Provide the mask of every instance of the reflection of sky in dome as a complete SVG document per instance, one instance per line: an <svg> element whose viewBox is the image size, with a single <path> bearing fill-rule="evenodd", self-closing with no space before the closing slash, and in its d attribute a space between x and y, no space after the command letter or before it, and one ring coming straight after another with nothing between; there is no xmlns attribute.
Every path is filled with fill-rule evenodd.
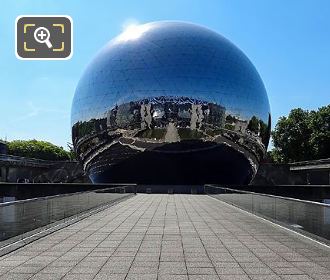
<svg viewBox="0 0 330 280"><path fill-rule="evenodd" d="M92 118L100 118L105 116L107 110L111 109L114 105L137 100L153 96L186 96L215 103L225 107L227 112L245 119L255 115L267 122L269 110L268 98L262 82L254 67L245 55L229 41L216 33L205 28L191 24L176 22L157 22L136 27L139 34L129 34L131 38L123 33L113 40L103 49L89 66L78 85L73 104L72 117L73 125L77 120L86 121Z"/></svg>

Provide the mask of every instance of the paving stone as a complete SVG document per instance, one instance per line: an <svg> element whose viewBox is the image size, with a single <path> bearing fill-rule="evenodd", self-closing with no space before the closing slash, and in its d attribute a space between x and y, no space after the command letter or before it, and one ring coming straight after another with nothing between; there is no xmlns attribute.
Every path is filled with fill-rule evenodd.
<svg viewBox="0 0 330 280"><path fill-rule="evenodd" d="M312 279L317 280L321 280L328 279L326 280L330 279L329 274L315 274L317 275L312 275Z"/></svg>
<svg viewBox="0 0 330 280"><path fill-rule="evenodd" d="M15 267L20 265L24 263L24 261L8 261L5 259L4 259L0 261L0 267Z"/></svg>
<svg viewBox="0 0 330 280"><path fill-rule="evenodd" d="M188 269L191 268L214 268L214 264L211 262L186 262L186 265Z"/></svg>
<svg viewBox="0 0 330 280"><path fill-rule="evenodd" d="M101 272L97 274L93 280L124 280L126 276L126 274L121 274L109 273L105 273Z"/></svg>
<svg viewBox="0 0 330 280"><path fill-rule="evenodd" d="M213 262L213 266L216 268L240 268L240 264L236 262Z"/></svg>
<svg viewBox="0 0 330 280"><path fill-rule="evenodd" d="M290 268L294 267L292 263L285 261L281 262L272 262L268 263L267 261L267 265L271 268L288 268L292 267Z"/></svg>
<svg viewBox="0 0 330 280"><path fill-rule="evenodd" d="M131 267L130 271L129 269L129 274L157 274L158 268L159 267L142 266L133 266L135 267Z"/></svg>
<svg viewBox="0 0 330 280"><path fill-rule="evenodd" d="M101 273L110 274L127 274L129 270L129 267L102 267L100 271Z"/></svg>
<svg viewBox="0 0 330 280"><path fill-rule="evenodd" d="M159 274L168 275L178 275L187 274L187 271L185 267L161 267L163 268L159 268L158 272Z"/></svg>
<svg viewBox="0 0 330 280"><path fill-rule="evenodd" d="M204 275L188 275L189 279L190 280L218 280L220 279L218 275L213 275L208 274Z"/></svg>
<svg viewBox="0 0 330 280"><path fill-rule="evenodd" d="M28 279L35 280L58 280L62 279L64 275L60 273L61 274L53 273L38 273L34 275L30 278Z"/></svg>
<svg viewBox="0 0 330 280"><path fill-rule="evenodd" d="M23 273L34 274L40 271L43 267L35 266L30 266L23 265L16 267L9 272L14 273Z"/></svg>
<svg viewBox="0 0 330 280"><path fill-rule="evenodd" d="M157 278L157 273L140 274L131 274L129 273L125 279L126 280L156 280Z"/></svg>
<svg viewBox="0 0 330 280"><path fill-rule="evenodd" d="M149 195L139 194L76 223L42 238L0 258L0 279L65 280L73 279L118 280L148 279L167 280L175 279L180 280L226 279L235 280L292 280L324 280L329 279L330 251L300 237L210 197L199 195Z"/></svg>
<svg viewBox="0 0 330 280"><path fill-rule="evenodd" d="M55 272L58 274L64 275L70 271L73 268L68 266L58 267L52 266L48 266L46 267L40 271L40 273L45 274L53 274Z"/></svg>
<svg viewBox="0 0 330 280"><path fill-rule="evenodd" d="M284 275L280 277L283 279L286 280L312 280L312 278L306 275ZM327 278L323 278L326 280L327 280Z"/></svg>
<svg viewBox="0 0 330 280"><path fill-rule="evenodd" d="M95 274L93 275L97 274L100 269L98 268L100 267L81 267L77 266L73 268L72 268L69 273L72 274Z"/></svg>
<svg viewBox="0 0 330 280"><path fill-rule="evenodd" d="M188 280L188 276L186 275L181 275L175 274L177 275L167 274L160 274L162 275L158 275L158 280Z"/></svg>
<svg viewBox="0 0 330 280"><path fill-rule="evenodd" d="M144 262L134 261L132 265L132 269L134 267L153 267L157 268L159 267L159 263L158 261L152 262Z"/></svg>
<svg viewBox="0 0 330 280"><path fill-rule="evenodd" d="M216 272L214 268L197 267L187 267L188 276L189 275L209 275L216 274Z"/></svg>
<svg viewBox="0 0 330 280"><path fill-rule="evenodd" d="M25 280L30 278L34 275L33 274L29 274L25 273L21 274L17 273L6 273L6 274L0 277L0 280Z"/></svg>
<svg viewBox="0 0 330 280"><path fill-rule="evenodd" d="M249 275L249 277L253 280L279 280L283 279L279 276L275 274L272 274L268 275Z"/></svg>
<svg viewBox="0 0 330 280"><path fill-rule="evenodd" d="M68 274L64 276L61 280L90 280L94 279L95 275L93 272L93 274L83 273L76 273L78 274L73 273L72 274Z"/></svg>
<svg viewBox="0 0 330 280"><path fill-rule="evenodd" d="M219 276L221 280L250 280L250 278L246 275L221 275Z"/></svg>
<svg viewBox="0 0 330 280"><path fill-rule="evenodd" d="M276 274L281 275L295 275L304 274L306 273L302 271L297 268L293 267L285 268L286 267L282 267L280 268L273 268L273 270Z"/></svg>

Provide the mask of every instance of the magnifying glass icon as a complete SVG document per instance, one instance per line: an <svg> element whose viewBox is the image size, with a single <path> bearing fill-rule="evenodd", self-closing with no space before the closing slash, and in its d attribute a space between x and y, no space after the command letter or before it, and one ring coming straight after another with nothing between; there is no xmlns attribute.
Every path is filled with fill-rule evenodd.
<svg viewBox="0 0 330 280"><path fill-rule="evenodd" d="M45 27L38 27L34 32L34 39L39 43L44 43L46 44L48 48L52 48L52 45L49 39L50 38L50 34L49 30Z"/></svg>

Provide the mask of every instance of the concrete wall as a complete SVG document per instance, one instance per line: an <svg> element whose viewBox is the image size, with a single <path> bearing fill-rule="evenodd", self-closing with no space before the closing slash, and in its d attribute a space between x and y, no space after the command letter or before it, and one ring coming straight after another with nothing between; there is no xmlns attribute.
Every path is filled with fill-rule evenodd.
<svg viewBox="0 0 330 280"><path fill-rule="evenodd" d="M15 183L19 182L52 183L71 183L75 182L88 183L90 182L88 177L84 173L80 164L76 162L60 162L48 167L23 166L3 165L2 167L0 163L0 182L6 182Z"/></svg>
<svg viewBox="0 0 330 280"><path fill-rule="evenodd" d="M290 170L290 164L282 164L262 163L254 179L252 180L251 185L330 185L330 169L313 169L313 168L306 170Z"/></svg>
<svg viewBox="0 0 330 280"><path fill-rule="evenodd" d="M278 164L266 163L262 163L259 168L257 173L254 179L252 180L251 185L296 185L305 184L304 177L299 174L296 174L290 171L290 166L287 164Z"/></svg>
<svg viewBox="0 0 330 280"><path fill-rule="evenodd" d="M8 178L7 177L8 172L8 168L4 166L1 167L0 165L0 182L7 182Z"/></svg>
<svg viewBox="0 0 330 280"><path fill-rule="evenodd" d="M47 168L14 166L0 166L0 182L13 182L13 183L26 181L40 183L71 183L75 182L88 183L90 182L89 178L85 175L80 164L76 162L59 162ZM290 165L286 164L280 164L262 163L254 179L252 180L251 185L267 186L280 185L330 185L330 170L308 169L310 170L298 170L290 171ZM192 188L187 189L187 187L178 186L173 189L174 194L180 190L186 193L190 193ZM153 190L150 192L159 192L159 186L153 185ZM142 187L145 191L147 187ZM199 193L199 189L195 192Z"/></svg>

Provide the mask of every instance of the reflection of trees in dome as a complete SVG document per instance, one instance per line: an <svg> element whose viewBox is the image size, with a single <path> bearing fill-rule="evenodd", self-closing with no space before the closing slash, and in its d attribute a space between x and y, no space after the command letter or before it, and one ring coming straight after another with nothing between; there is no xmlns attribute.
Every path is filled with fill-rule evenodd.
<svg viewBox="0 0 330 280"><path fill-rule="evenodd" d="M229 114L226 117L225 121L225 125L224 127L229 130L235 131L241 133L245 133L248 124L246 120L243 120L238 117L239 116L234 116Z"/></svg>
<svg viewBox="0 0 330 280"><path fill-rule="evenodd" d="M196 139L200 139L204 137L205 135L199 131L197 130L192 130L189 128L182 128L178 129L178 132L181 140Z"/></svg>
<svg viewBox="0 0 330 280"><path fill-rule="evenodd" d="M89 145L83 141L79 145L79 152L84 154L93 149L93 145L101 145L102 141L109 141L109 137L115 137L114 132L117 136L122 135L123 130L128 132L131 131L130 136L151 139L164 140L169 121L178 129L178 137L181 139L202 139L206 132L223 128L225 123L225 108L219 105L185 97L169 97L163 96L157 97L123 103L125 104L116 105L105 113L106 118L93 119L74 124L72 129L73 140L75 144L79 140L93 138L93 142Z"/></svg>
<svg viewBox="0 0 330 280"><path fill-rule="evenodd" d="M259 121L260 127L260 135L262 143L267 147L268 145L269 140L270 136L271 124L271 117L269 113L268 122L267 124L261 120Z"/></svg>
<svg viewBox="0 0 330 280"><path fill-rule="evenodd" d="M171 97L162 97L164 96L129 102L115 106L105 114L107 118L93 119L87 122L79 122L73 126L73 131L74 139L92 139L87 141L83 141L78 146L77 152L81 158L88 156L95 149L122 136L126 137L135 137L166 142L181 141L185 140L202 139L208 136L215 137L220 140L226 138L231 143L237 145L253 154L258 158L261 158L267 141L269 136L269 130L268 125L254 115L250 120L245 120L236 115L225 114L225 108L217 104L189 98ZM250 133L246 134L248 130Z"/></svg>
<svg viewBox="0 0 330 280"><path fill-rule="evenodd" d="M270 118L270 114L269 113L268 123L265 123L262 119L258 119L256 116L252 116L248 124L247 129L255 134L255 136L259 136L261 141L267 148L270 134L270 122L271 122Z"/></svg>
<svg viewBox="0 0 330 280"><path fill-rule="evenodd" d="M77 122L72 128L73 141L75 142L77 139L82 137L86 135L92 134L94 130L94 119L91 119L93 120L82 122Z"/></svg>
<svg viewBox="0 0 330 280"><path fill-rule="evenodd" d="M73 141L76 142L77 140L86 136L93 135L93 134L101 132L105 130L107 126L107 122L106 118L101 118L103 119L92 119L88 121L81 122L77 122L77 123L73 125L72 130Z"/></svg>
<svg viewBox="0 0 330 280"><path fill-rule="evenodd" d="M236 122L238 119L238 118L229 114L226 116L226 123L227 123L231 124Z"/></svg>
<svg viewBox="0 0 330 280"><path fill-rule="evenodd" d="M225 126L226 129L230 130L234 130L235 129L235 125L234 124L226 123Z"/></svg>
<svg viewBox="0 0 330 280"><path fill-rule="evenodd" d="M137 129L166 128L170 119L178 127L184 128L189 127L192 129L202 129L205 124L219 127L223 127L224 124L225 108L219 105L205 102L195 99L183 97L170 97L162 96L136 101L132 101L128 103L117 105L112 109L107 112L107 124L109 129L114 130L119 128L126 129Z"/></svg>
<svg viewBox="0 0 330 280"><path fill-rule="evenodd" d="M166 129L160 128L156 128L152 129L147 129L139 132L134 136L142 138L157 139L163 139L165 137Z"/></svg>
<svg viewBox="0 0 330 280"><path fill-rule="evenodd" d="M247 128L247 129L256 134L260 133L259 132L259 120L256 116L252 116L252 117L249 122Z"/></svg>

